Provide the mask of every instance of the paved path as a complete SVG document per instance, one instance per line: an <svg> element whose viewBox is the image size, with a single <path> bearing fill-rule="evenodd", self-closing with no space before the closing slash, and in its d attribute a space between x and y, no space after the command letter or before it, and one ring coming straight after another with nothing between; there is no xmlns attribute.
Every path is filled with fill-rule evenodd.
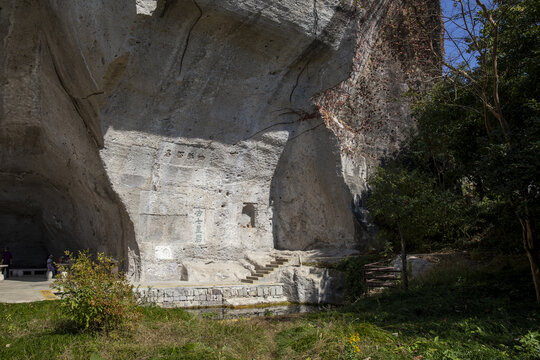
<svg viewBox="0 0 540 360"><path fill-rule="evenodd" d="M43 278L43 276L38 276L36 277L26 277L10 278L6 280L0 281L0 303L21 303L39 301L47 299L52 299L50 289L51 291L50 285L53 281L48 281Z"/></svg>

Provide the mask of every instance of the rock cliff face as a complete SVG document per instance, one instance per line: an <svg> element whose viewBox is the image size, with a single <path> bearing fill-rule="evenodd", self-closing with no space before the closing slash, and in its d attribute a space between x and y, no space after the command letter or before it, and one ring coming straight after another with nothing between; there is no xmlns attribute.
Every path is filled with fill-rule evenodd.
<svg viewBox="0 0 540 360"><path fill-rule="evenodd" d="M0 243L11 248L15 265L43 266L49 252L59 256L67 249L89 248L108 252L118 257L137 259L139 255L132 224L125 208L110 182L99 154L99 148L103 146L100 124L100 107L98 99L91 95L102 86L95 81L104 65L91 61L88 54L92 53L90 38L96 36L95 43L105 47L114 48L121 45L103 41L101 32L108 27L95 23L95 31L73 29L68 21L80 21L77 12L86 13L82 7L77 10L75 2L19 1L2 1L0 5L0 37L2 39L0 57ZM104 17L101 21L114 25L113 19ZM133 271L137 271L137 261L132 261ZM74 9L58 8L64 3ZM103 62L113 62L112 56Z"/></svg>
<svg viewBox="0 0 540 360"><path fill-rule="evenodd" d="M130 275L141 280L233 281L250 273L244 259L247 253L292 250L349 251L367 246L369 237L361 201L370 169L386 154L392 151L412 124L403 92L424 78L410 76L415 52L404 54L395 43L395 35L407 17L403 1L378 0L365 2L334 0L269 1L265 0L114 0L3 0L0 9L0 147L0 245L9 245L21 262L38 263L49 251L59 255L64 249L92 248L125 259ZM428 7L436 10L439 3L425 0ZM404 40L420 41L410 34L402 34ZM425 74L427 67L415 69L417 74ZM377 123L376 130L365 126Z"/></svg>

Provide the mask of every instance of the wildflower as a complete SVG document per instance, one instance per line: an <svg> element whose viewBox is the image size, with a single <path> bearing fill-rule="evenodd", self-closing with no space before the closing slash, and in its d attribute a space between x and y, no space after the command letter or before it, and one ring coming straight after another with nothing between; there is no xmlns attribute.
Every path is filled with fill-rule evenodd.
<svg viewBox="0 0 540 360"><path fill-rule="evenodd" d="M348 341L352 348L354 352L358 353L362 351L361 350L357 343L360 341L360 338L358 333L355 334L350 336L348 340Z"/></svg>

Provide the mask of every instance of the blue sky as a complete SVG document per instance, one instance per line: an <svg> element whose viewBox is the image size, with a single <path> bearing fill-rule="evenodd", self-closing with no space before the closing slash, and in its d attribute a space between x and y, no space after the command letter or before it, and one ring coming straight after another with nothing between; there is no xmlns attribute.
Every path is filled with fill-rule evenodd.
<svg viewBox="0 0 540 360"><path fill-rule="evenodd" d="M464 26L460 5L454 0L441 0L441 2L443 13L443 18L445 21L445 49L447 61L456 65L463 62L456 45L450 38L452 38L462 50L466 48L464 42L464 38L468 36L466 32L460 28ZM477 10L476 0L463 0L464 3L469 5L473 13ZM476 61L474 57L470 55L464 54L466 59L472 66L476 65ZM492 0L483 0L487 7L491 7Z"/></svg>

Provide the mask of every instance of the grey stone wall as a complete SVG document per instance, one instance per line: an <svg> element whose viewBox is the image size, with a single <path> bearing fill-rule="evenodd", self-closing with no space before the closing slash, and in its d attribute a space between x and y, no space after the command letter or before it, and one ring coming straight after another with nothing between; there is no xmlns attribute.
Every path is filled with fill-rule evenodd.
<svg viewBox="0 0 540 360"><path fill-rule="evenodd" d="M255 285L239 285L205 286L167 287L145 288L136 289L145 301L165 307L186 308L201 307L224 306L236 306L286 302L288 301L284 294L283 284L257 284Z"/></svg>

